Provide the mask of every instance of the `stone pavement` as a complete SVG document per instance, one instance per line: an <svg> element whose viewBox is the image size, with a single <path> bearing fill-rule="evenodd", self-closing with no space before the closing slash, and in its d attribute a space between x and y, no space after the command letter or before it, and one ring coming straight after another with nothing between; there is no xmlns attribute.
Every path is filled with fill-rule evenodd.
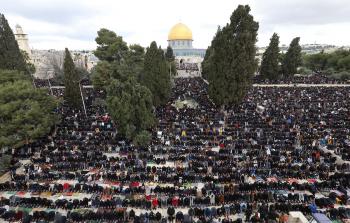
<svg viewBox="0 0 350 223"><path fill-rule="evenodd" d="M253 87L350 87L350 84L253 84ZM62 86L51 86L52 89L63 89L66 87ZM84 85L83 88L93 88L93 85ZM203 79L205 83L209 84L208 81L207 81ZM183 78L186 76L182 76L180 77L176 77L179 78ZM189 77L191 76L189 75L188 75Z"/></svg>
<svg viewBox="0 0 350 223"><path fill-rule="evenodd" d="M20 160L21 165L20 167L16 169L16 174L24 174L24 168L23 166L30 163L32 161L28 160ZM7 172L0 177L0 183L4 183L8 181L11 181L11 178L10 171Z"/></svg>
<svg viewBox="0 0 350 223"><path fill-rule="evenodd" d="M0 179L0 183L4 183L8 181L12 181L11 180L10 172L7 172L1 176Z"/></svg>
<svg viewBox="0 0 350 223"><path fill-rule="evenodd" d="M331 153L331 156L336 158L336 163L338 164L342 164L347 163L345 164L350 164L350 161L344 161L339 155L335 154L336 153L332 150L327 149L327 147L325 146L319 146L319 149L326 153Z"/></svg>
<svg viewBox="0 0 350 223"><path fill-rule="evenodd" d="M253 87L350 87L350 84L253 84Z"/></svg>

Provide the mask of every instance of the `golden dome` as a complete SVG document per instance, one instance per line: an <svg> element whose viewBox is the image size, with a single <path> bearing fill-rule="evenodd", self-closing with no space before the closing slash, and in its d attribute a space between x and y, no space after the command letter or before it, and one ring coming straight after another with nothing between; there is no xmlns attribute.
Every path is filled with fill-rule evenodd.
<svg viewBox="0 0 350 223"><path fill-rule="evenodd" d="M192 37L192 31L185 25L181 23L179 23L172 27L168 35L168 40L193 40Z"/></svg>

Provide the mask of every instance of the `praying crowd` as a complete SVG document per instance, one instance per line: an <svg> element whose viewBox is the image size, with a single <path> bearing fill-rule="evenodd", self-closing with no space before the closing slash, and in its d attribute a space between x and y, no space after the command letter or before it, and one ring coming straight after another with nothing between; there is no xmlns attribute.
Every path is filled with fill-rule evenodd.
<svg viewBox="0 0 350 223"><path fill-rule="evenodd" d="M176 65L176 69L179 70L193 71L197 71L199 70L198 68L198 64L196 63L185 62L179 61L181 62L177 62Z"/></svg>
<svg viewBox="0 0 350 223"><path fill-rule="evenodd" d="M286 77L276 80L269 80L265 78L260 75L255 76L252 83L259 84L348 84L348 82L332 78L333 77L321 74L312 74L314 75L302 76ZM189 72L199 72L198 63L193 63L176 60L175 66L177 70L183 70ZM49 79L34 79L33 81L36 87L40 87L59 86L63 86L63 83L62 83L56 79L53 78ZM80 82L82 86L87 86L92 85L91 81L87 78L83 78Z"/></svg>
<svg viewBox="0 0 350 223"><path fill-rule="evenodd" d="M46 87L55 86L64 86L63 81L64 80L59 80L56 78L50 78L48 79L33 79L33 84L38 88ZM81 79L80 82L81 85L92 85L91 81L87 78L85 77Z"/></svg>
<svg viewBox="0 0 350 223"><path fill-rule="evenodd" d="M315 74L307 75L302 75L291 77L285 77L275 80L269 80L265 78L260 75L255 76L254 81L254 83L261 84L350 84L347 81L333 78L331 75L319 74L313 73Z"/></svg>
<svg viewBox="0 0 350 223"><path fill-rule="evenodd" d="M84 88L87 117L83 111L76 111L64 106L57 109L62 119L50 135L18 149L9 151L22 166L10 169L10 181L0 183L0 220L30 222L170 222L288 222L288 211L299 211L308 217L317 212L326 214L330 219L339 221L350 218L350 112L350 87L252 87L240 105L222 108L215 106L208 97L208 86L202 78L176 78L169 103L154 110L158 121L152 132L152 141L148 147L137 147L118 135L118 125L112 121L105 108L96 103L97 99L105 98L105 92ZM176 101L196 101L196 106L189 103L180 108L176 106ZM63 96L63 89L52 89L57 98Z"/></svg>

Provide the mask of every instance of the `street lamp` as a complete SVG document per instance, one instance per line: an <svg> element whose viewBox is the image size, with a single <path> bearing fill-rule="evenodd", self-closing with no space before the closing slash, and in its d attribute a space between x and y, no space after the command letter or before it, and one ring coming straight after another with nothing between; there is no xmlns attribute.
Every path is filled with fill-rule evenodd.
<svg viewBox="0 0 350 223"><path fill-rule="evenodd" d="M48 71L47 74L47 79L49 86L49 90L50 88L51 95L53 95L53 93L51 85L49 78Z"/></svg>
<svg viewBox="0 0 350 223"><path fill-rule="evenodd" d="M83 105L84 112L85 114L86 119L87 117L87 115L85 103L83 96L82 89L81 88L81 84L80 84L83 79L84 78L79 79L79 81L74 81L72 81L76 83L77 82L78 82L79 86L80 93Z"/></svg>
<svg viewBox="0 0 350 223"><path fill-rule="evenodd" d="M79 80L79 86L81 97L83 104L83 106L86 119L87 117L87 115L85 103L82 92L81 85L82 84L80 84L83 79L83 78Z"/></svg>

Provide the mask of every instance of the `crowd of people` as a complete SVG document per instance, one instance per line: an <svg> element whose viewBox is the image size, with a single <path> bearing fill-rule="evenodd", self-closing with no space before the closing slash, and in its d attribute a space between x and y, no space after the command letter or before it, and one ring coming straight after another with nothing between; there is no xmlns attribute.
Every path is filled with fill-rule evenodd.
<svg viewBox="0 0 350 223"><path fill-rule="evenodd" d="M50 78L48 79L33 79L33 84L34 82L35 87L40 88L44 87L57 86L64 87L63 80L59 80L56 78ZM84 86L87 85L92 85L91 80L87 78L83 78L80 80L80 84Z"/></svg>
<svg viewBox="0 0 350 223"><path fill-rule="evenodd" d="M176 69L179 70L193 71L197 71L199 70L198 65L197 63L184 62L180 61L181 62L177 62L176 65Z"/></svg>
<svg viewBox="0 0 350 223"><path fill-rule="evenodd" d="M255 76L252 83L259 84L290 84L288 85L297 84L345 84L348 82L336 79L335 79L330 76L319 74L313 74L315 75L302 76L286 77L276 80L269 80L259 75ZM61 82L55 79L51 78L52 79L35 79L33 80L36 87L41 87L60 86L65 86ZM196 63L182 62L178 61L174 64L176 64L176 69L188 72L199 72L198 64ZM91 80L85 78L80 81L81 85L92 85Z"/></svg>
<svg viewBox="0 0 350 223"><path fill-rule="evenodd" d="M0 183L0 217L5 220L72 222L85 222L99 220L103 222L165 222L175 220L179 222L287 222L289 211L299 211L308 216L316 212L324 213L333 220L350 218L349 200L350 194L350 151L349 130L350 126L349 101L350 92L348 87L255 87L251 89L241 104L233 107L219 108L212 103L207 94L207 84L199 78L176 78L169 103L156 109L157 125L152 131L152 141L148 147L137 147L118 135L118 126L112 121L105 108L95 103L97 99L106 97L104 92L84 88L84 97L87 110L87 118L83 111L76 111L64 106L57 111L63 119L52 134L33 143L11 151L13 156L24 164L11 172L11 181ZM176 107L174 101L195 101L199 106ZM53 89L53 93L60 98L63 94L63 89Z"/></svg>
<svg viewBox="0 0 350 223"><path fill-rule="evenodd" d="M319 74L312 74L310 75L302 75L289 77L285 77L275 80L269 80L260 75L255 76L254 81L254 83L259 84L344 84L348 83L347 81L336 79L329 75Z"/></svg>

